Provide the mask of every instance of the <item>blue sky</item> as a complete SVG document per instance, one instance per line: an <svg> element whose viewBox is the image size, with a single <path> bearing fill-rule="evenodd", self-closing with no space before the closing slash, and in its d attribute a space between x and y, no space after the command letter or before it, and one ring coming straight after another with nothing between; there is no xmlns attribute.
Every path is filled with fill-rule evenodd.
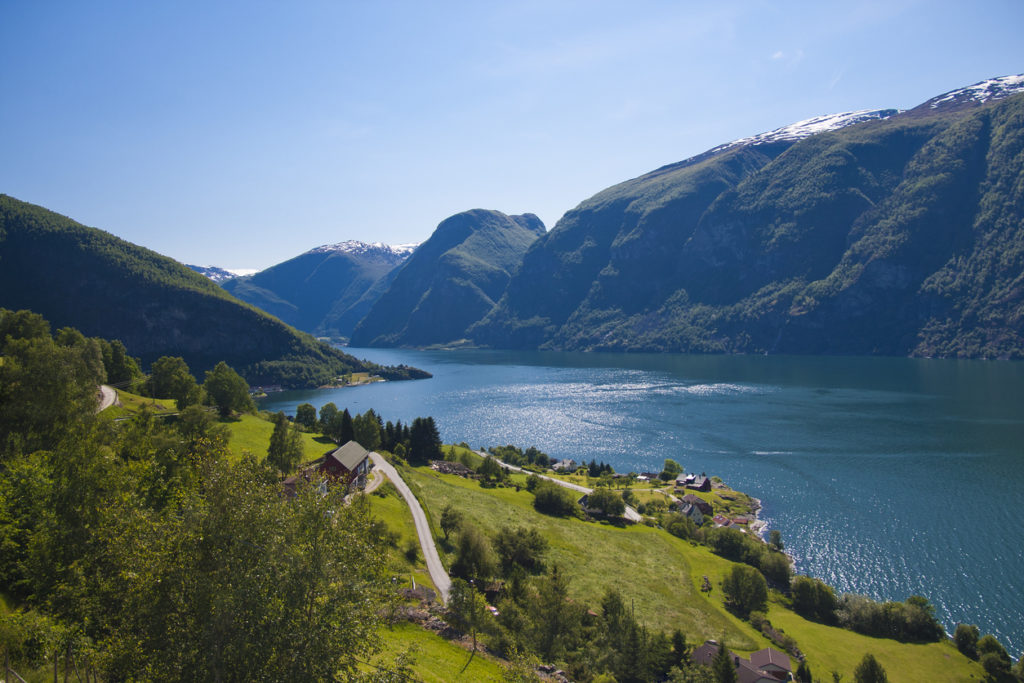
<svg viewBox="0 0 1024 683"><path fill-rule="evenodd" d="M0 192L43 206L185 262L239 268L265 268L316 246L351 239L397 243L422 241L447 216L475 207L538 214L550 229L564 212L605 187L732 140L822 114L859 109L915 106L932 96L991 77L1024 72L1024 4L1018 0L979 2L642 2L268 2L76 2L5 0L0 11Z"/></svg>

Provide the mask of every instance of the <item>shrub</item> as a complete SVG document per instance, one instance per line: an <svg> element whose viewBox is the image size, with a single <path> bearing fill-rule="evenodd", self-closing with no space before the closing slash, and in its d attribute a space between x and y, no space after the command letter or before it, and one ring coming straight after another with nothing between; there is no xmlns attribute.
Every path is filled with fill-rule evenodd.
<svg viewBox="0 0 1024 683"><path fill-rule="evenodd" d="M535 488L534 508L539 512L556 516L574 516L579 509L576 501L568 490L551 482L543 481Z"/></svg>
<svg viewBox="0 0 1024 683"><path fill-rule="evenodd" d="M956 627L953 639L959 651L966 656L972 659L978 659L978 653L977 648L979 637L979 630L977 626L960 623Z"/></svg>

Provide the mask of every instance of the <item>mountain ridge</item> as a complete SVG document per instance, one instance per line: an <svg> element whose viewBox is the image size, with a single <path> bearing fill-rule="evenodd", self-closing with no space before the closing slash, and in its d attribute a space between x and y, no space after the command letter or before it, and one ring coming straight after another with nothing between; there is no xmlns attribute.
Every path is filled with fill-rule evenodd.
<svg viewBox="0 0 1024 683"><path fill-rule="evenodd" d="M743 144L726 144L603 190L567 213L552 230L530 247L501 301L469 333L478 344L492 347L579 350L890 354L1017 358L1024 348L1014 267L1020 268L1021 198L1013 192L1021 173L1020 148L1024 77L992 79L935 97L917 107L792 140L756 135ZM1004 242L1003 265L979 243L984 238ZM998 225L985 215L986 206L1000 211ZM967 283L956 264L975 274ZM995 275L999 294L984 282ZM971 305L959 301L970 293Z"/></svg>
<svg viewBox="0 0 1024 683"><path fill-rule="evenodd" d="M223 360L240 372L250 383L300 388L321 385L348 371L371 371L393 379L430 376L409 368L385 368L356 359L293 329L255 307L238 300L204 276L167 257L38 206L0 194L0 306L14 310L29 309L42 315L56 327L73 326L87 335L122 340L130 353L148 363L163 355L182 356L198 374Z"/></svg>

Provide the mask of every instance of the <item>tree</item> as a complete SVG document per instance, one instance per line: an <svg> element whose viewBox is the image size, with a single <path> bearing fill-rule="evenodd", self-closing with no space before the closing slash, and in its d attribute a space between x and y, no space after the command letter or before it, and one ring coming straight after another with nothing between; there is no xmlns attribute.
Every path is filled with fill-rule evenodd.
<svg viewBox="0 0 1024 683"><path fill-rule="evenodd" d="M295 422L302 425L309 430L315 429L317 425L317 411L313 405L309 403L301 403L296 409Z"/></svg>
<svg viewBox="0 0 1024 683"><path fill-rule="evenodd" d="M483 580L492 577L495 572L495 564L491 547L487 539L479 529L473 525L464 523L460 528L456 546L456 558L450 568L450 574L469 580Z"/></svg>
<svg viewBox="0 0 1024 683"><path fill-rule="evenodd" d="M790 585L792 574L792 567L789 559L784 553L773 551L767 551L760 557L759 567L763 575L776 587L780 589L784 589Z"/></svg>
<svg viewBox="0 0 1024 683"><path fill-rule="evenodd" d="M1010 677L1012 663L1008 654L1002 645L992 634L987 634L978 639L976 648L980 662L990 678L997 681L1006 679Z"/></svg>
<svg viewBox="0 0 1024 683"><path fill-rule="evenodd" d="M966 656L972 659L978 659L979 656L977 648L980 633L977 626L960 623L956 627L953 639L959 651Z"/></svg>
<svg viewBox="0 0 1024 683"><path fill-rule="evenodd" d="M331 438L331 433L332 434L330 426L334 417L338 412L337 406L332 402L328 402L321 407L319 414L319 428L321 433Z"/></svg>
<svg viewBox="0 0 1024 683"><path fill-rule="evenodd" d="M724 642L719 645L719 648L712 661L711 666L717 683L737 683L738 677L734 661Z"/></svg>
<svg viewBox="0 0 1024 683"><path fill-rule="evenodd" d="M764 578L758 570L752 567L744 565L734 565L723 580L722 585L728 607L745 619L753 611L765 611L767 602L767 584Z"/></svg>
<svg viewBox="0 0 1024 683"><path fill-rule="evenodd" d="M482 478L483 482L497 481L501 481L507 476L506 471L498 462L495 458L488 456L483 458L476 471Z"/></svg>
<svg viewBox="0 0 1024 683"><path fill-rule="evenodd" d="M207 371L203 387L211 401L218 409L222 417L227 417L233 412L249 412L255 408L249 393L249 386L242 377L225 363L221 361L211 371Z"/></svg>
<svg viewBox="0 0 1024 683"><path fill-rule="evenodd" d="M781 531L777 529L772 529L769 534L769 544L774 550L781 551L785 548L782 539Z"/></svg>
<svg viewBox="0 0 1024 683"><path fill-rule="evenodd" d="M290 425L283 412L278 412L274 420L274 429L270 439L267 456L267 461L278 470L283 473L287 474L294 470L303 457L303 444L300 431L297 424Z"/></svg>
<svg viewBox="0 0 1024 683"><path fill-rule="evenodd" d="M801 661L795 673L795 680L799 683L813 683L813 679L811 669L805 660Z"/></svg>
<svg viewBox="0 0 1024 683"><path fill-rule="evenodd" d="M353 418L346 407L340 414L340 420L339 425L336 431L339 443L344 444L356 439L354 423Z"/></svg>
<svg viewBox="0 0 1024 683"><path fill-rule="evenodd" d="M104 365L107 377L107 384L129 387L139 382L144 378L138 360L129 355L123 343L119 340L106 341L100 340Z"/></svg>
<svg viewBox="0 0 1024 683"><path fill-rule="evenodd" d="M665 459L662 471L658 477L664 481L668 481L676 478L683 470L681 465L672 459Z"/></svg>
<svg viewBox="0 0 1024 683"><path fill-rule="evenodd" d="M145 390L148 395L155 398L165 398L174 399L179 410L201 402L201 392L185 361L180 357L163 356L152 363L150 370L150 375L145 384Z"/></svg>
<svg viewBox="0 0 1024 683"><path fill-rule="evenodd" d="M411 428L408 457L410 464L424 464L432 460L439 460L444 459L440 449L441 441L437 428L432 417L416 417L413 422Z"/></svg>
<svg viewBox="0 0 1024 683"><path fill-rule="evenodd" d="M34 312L27 310L12 311L4 308L0 308L0 355L6 353L5 348L7 338L18 339L50 339L50 324L43 316Z"/></svg>
<svg viewBox="0 0 1024 683"><path fill-rule="evenodd" d="M797 576L792 580L791 587L792 604L795 611L806 618L828 624L835 623L836 613L839 603L831 587L817 579L805 576Z"/></svg>
<svg viewBox="0 0 1024 683"><path fill-rule="evenodd" d="M353 431L353 439L368 450L374 451L380 448L382 427L380 419L373 410L369 409L364 413L356 416L351 422L351 427ZM341 439L345 439L345 426L343 421ZM348 414L347 410L342 413L343 417ZM343 440L339 443L348 443Z"/></svg>
<svg viewBox="0 0 1024 683"><path fill-rule="evenodd" d="M0 462L4 453L19 449L27 452L51 448L69 431L83 421L91 419L97 407L97 377L94 370L83 356L84 347L57 346L50 338L8 338L5 343L5 351L0 373Z"/></svg>
<svg viewBox="0 0 1024 683"><path fill-rule="evenodd" d="M854 683L888 683L888 679L884 668L871 653L866 653L854 671Z"/></svg>
<svg viewBox="0 0 1024 683"><path fill-rule="evenodd" d="M478 597L474 587L460 578L455 578L452 582L447 610L448 619L456 629L471 633L473 644L473 651L476 651L476 635L486 616L483 599Z"/></svg>
<svg viewBox="0 0 1024 683"><path fill-rule="evenodd" d="M618 517L625 513L625 503L620 495L609 489L604 488L600 488L595 490L588 496L587 505L590 508L599 510L605 515L611 517Z"/></svg>
<svg viewBox="0 0 1024 683"><path fill-rule="evenodd" d="M534 528L518 528L502 527L495 536L493 540L493 547L499 559L503 573L507 576L512 572L515 567L520 567L528 573L538 573L543 571L544 566L543 557L548 549L548 541Z"/></svg>
<svg viewBox="0 0 1024 683"><path fill-rule="evenodd" d="M440 525L444 535L445 541L447 542L451 533L459 528L462 521L462 517L461 513L449 504L443 509L440 521Z"/></svg>

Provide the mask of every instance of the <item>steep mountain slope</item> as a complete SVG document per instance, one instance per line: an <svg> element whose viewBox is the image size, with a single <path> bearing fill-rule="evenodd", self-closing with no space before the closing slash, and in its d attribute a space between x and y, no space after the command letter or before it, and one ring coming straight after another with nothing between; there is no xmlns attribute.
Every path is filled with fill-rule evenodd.
<svg viewBox="0 0 1024 683"><path fill-rule="evenodd" d="M323 336L348 337L382 290L376 284L407 259L414 246L390 247L386 245L349 241L333 245L322 246L253 275L223 282L222 286L237 297L304 331Z"/></svg>
<svg viewBox="0 0 1024 683"><path fill-rule="evenodd" d="M171 259L39 207L0 194L0 307L34 310L50 320L54 327L74 326L87 335L121 340L130 352L148 363L162 355L182 356L197 374L223 360L237 369L251 383L299 387L314 386L346 372L372 370L394 379L427 374L409 369L381 368L354 358L298 332L270 316L233 298L210 280Z"/></svg>
<svg viewBox="0 0 1024 683"><path fill-rule="evenodd" d="M499 305L470 331L476 342L497 347L719 352L827 353L1019 357L1024 353L1024 105L1023 77L1005 77L939 96L908 112L863 112L832 119L842 127L814 120L728 145L605 190L575 208L529 250Z"/></svg>
<svg viewBox="0 0 1024 683"><path fill-rule="evenodd" d="M500 212L477 209L455 215L440 223L431 237L421 245L397 273L387 291L378 299L352 335L352 345L357 346L370 345L421 346L455 341L465 337L466 328L487 313L501 296L512 274L527 249L545 230L542 221L532 214L509 216Z"/></svg>

